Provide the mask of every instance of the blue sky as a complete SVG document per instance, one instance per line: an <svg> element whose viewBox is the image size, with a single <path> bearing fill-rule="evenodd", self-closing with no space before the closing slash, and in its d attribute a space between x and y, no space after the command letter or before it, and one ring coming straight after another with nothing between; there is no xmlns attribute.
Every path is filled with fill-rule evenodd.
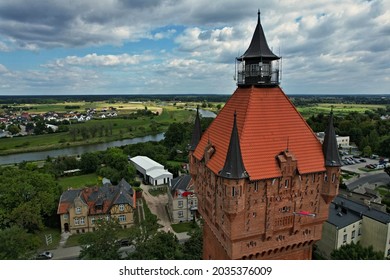
<svg viewBox="0 0 390 280"><path fill-rule="evenodd" d="M261 20L269 46L279 55L283 57L283 69L281 85L287 94L390 94L390 1L330 0L303 1L297 0L261 1L237 0L98 0L0 0L0 95L33 94L42 95L71 94L230 94L235 90L234 71L234 58L243 53L249 45L257 20L257 10L261 8Z"/></svg>

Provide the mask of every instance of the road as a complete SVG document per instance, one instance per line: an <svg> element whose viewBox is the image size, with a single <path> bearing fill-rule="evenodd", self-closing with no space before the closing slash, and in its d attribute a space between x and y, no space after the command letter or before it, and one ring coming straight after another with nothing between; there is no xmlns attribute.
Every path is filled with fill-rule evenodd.
<svg viewBox="0 0 390 280"><path fill-rule="evenodd" d="M382 170L381 172L376 171L372 173L370 172L371 173L362 174L360 177L346 183L348 190L353 190L357 188L362 186L369 185L373 187L383 185L390 184L390 176Z"/></svg>

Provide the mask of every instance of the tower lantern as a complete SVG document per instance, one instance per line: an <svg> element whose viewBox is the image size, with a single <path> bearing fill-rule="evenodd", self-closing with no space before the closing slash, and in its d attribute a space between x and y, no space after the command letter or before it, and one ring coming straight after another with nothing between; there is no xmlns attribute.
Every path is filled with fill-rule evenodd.
<svg viewBox="0 0 390 280"><path fill-rule="evenodd" d="M279 84L279 60L280 58L271 51L267 43L260 20L260 11L258 11L258 21L249 47L244 54L236 58L238 66L237 69L237 85L240 86L256 85L261 86L275 86Z"/></svg>

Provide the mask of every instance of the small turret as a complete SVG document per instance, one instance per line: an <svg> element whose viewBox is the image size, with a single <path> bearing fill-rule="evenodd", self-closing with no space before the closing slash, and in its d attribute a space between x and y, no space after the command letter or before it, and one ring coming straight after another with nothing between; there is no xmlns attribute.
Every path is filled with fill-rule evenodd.
<svg viewBox="0 0 390 280"><path fill-rule="evenodd" d="M189 146L189 150L192 151L194 151L200 140L202 131L201 128L201 126L199 114L199 108L197 107L195 122L192 137L191 142Z"/></svg>
<svg viewBox="0 0 390 280"><path fill-rule="evenodd" d="M328 123L325 134L323 145L323 151L325 162L326 172L324 176L324 182L321 194L326 203L330 203L338 193L339 183L339 179L341 163L338 150L337 140L333 123L333 111L331 111L329 118Z"/></svg>
<svg viewBox="0 0 390 280"><path fill-rule="evenodd" d="M226 157L224 166L219 175L224 178L237 179L247 178L248 176L245 169L243 162L242 157L238 132L237 128L236 117L236 111L234 117L233 127L230 139L228 150Z"/></svg>

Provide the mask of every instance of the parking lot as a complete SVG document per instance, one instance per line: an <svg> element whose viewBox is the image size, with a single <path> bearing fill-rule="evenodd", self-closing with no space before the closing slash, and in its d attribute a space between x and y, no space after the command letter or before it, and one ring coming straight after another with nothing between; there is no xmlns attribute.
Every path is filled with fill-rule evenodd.
<svg viewBox="0 0 390 280"><path fill-rule="evenodd" d="M351 156L347 155L342 157L342 170L351 171L360 174L368 173L366 172L368 171L375 170L382 170L383 172L383 168L380 169L375 167L371 168L369 168L365 167L369 165L374 166L379 164L379 160L377 159L363 158L355 158ZM360 169L361 168L367 168L367 169L367 171L365 171Z"/></svg>

